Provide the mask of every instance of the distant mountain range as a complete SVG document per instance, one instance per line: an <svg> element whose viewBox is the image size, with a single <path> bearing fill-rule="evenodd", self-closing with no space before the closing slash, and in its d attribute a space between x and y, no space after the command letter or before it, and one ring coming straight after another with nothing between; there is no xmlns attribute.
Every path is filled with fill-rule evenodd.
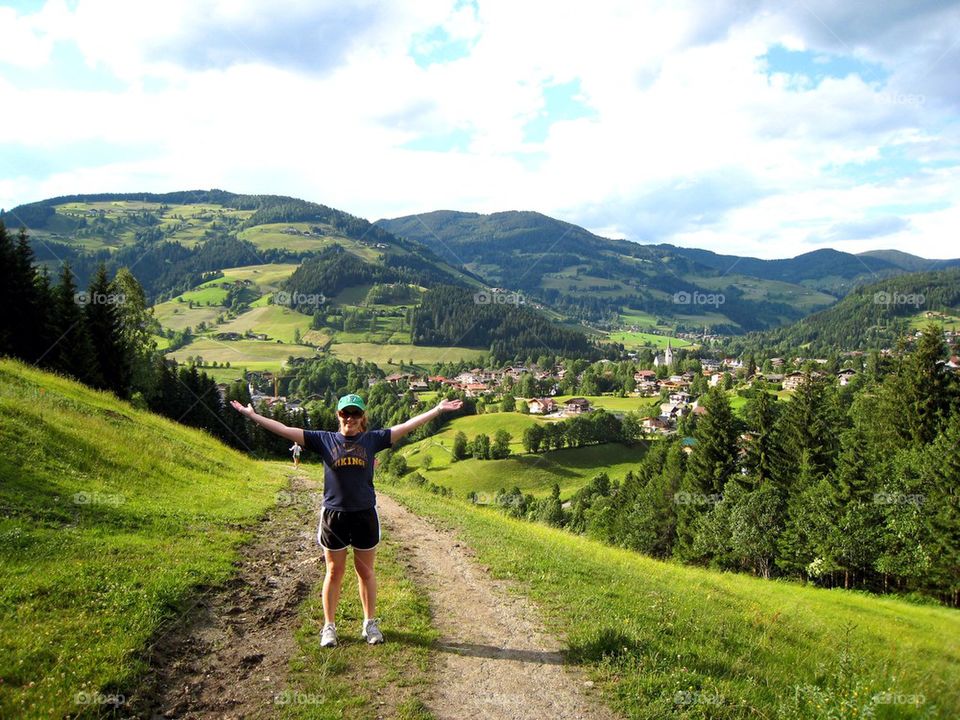
<svg viewBox="0 0 960 720"><path fill-rule="evenodd" d="M220 190L162 193L111 193L57 197L24 205L0 215L8 227L28 226L38 260L53 266L64 260L71 262L81 286L101 259L111 268L132 264L151 299L171 296L194 286L205 273L224 267L258 263L303 263L302 270L289 279L285 290L329 295L376 284L403 282L427 287L454 285L475 290L485 285L521 294L555 320L589 332L628 328L665 334L688 331L733 334L783 327L832 305L859 286L910 273L960 267L960 260L931 260L898 251L880 250L856 255L826 248L787 259L764 260L666 244L645 244L601 237L583 228L534 212L513 211L488 214L442 211L370 222L342 211L300 199L271 195L240 195Z"/></svg>
<svg viewBox="0 0 960 720"><path fill-rule="evenodd" d="M735 274L799 284L807 282L813 287L831 290L853 287L850 283L837 283L834 279L849 281L877 275L937 270L960 265L960 259L932 260L895 250L878 250L855 254L829 249L818 249L792 258L769 260L717 253L712 251L664 244L642 244L597 236L583 228L535 212L515 211L482 214L451 211L436 211L429 213L379 220L375 223L394 234L424 243L453 263L482 265L485 259L495 259L505 253L525 254L541 252L586 256L593 252L621 253L629 257L668 259L672 256L683 257L698 266L728 275ZM543 271L520 268L512 273L524 277ZM511 277L510 268L499 268L502 277Z"/></svg>
<svg viewBox="0 0 960 720"><path fill-rule="evenodd" d="M675 320L682 326L709 325L733 332L782 325L829 305L858 285L909 272L960 266L960 260L929 260L896 251L878 251L857 255L830 249L819 249L790 259L764 260L666 244L651 245L601 237L577 226L534 212L500 212L486 215L451 211L440 211L377 221L377 225L398 236L423 243L444 259L508 289L535 294L554 304L578 305L587 294L591 301L582 314L592 320L602 320L604 314L626 307ZM697 309L678 306L672 299L676 293L724 294L724 305Z"/></svg>

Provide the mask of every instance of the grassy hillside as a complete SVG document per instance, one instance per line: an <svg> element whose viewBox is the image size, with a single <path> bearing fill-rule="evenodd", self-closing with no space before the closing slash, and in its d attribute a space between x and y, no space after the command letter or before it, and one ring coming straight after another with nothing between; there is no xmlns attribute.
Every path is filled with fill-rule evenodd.
<svg viewBox="0 0 960 720"><path fill-rule="evenodd" d="M138 653L175 616L197 587L216 583L231 575L236 545L247 537L257 518L275 503L277 491L286 484L286 463L256 462L202 433L132 407L109 395L13 361L0 359L0 435L4 449L0 468L0 717L59 716L79 713L77 693L116 691L129 685L143 669Z"/></svg>
<svg viewBox="0 0 960 720"><path fill-rule="evenodd" d="M584 666L612 704L630 718L778 718L820 720L824 718L954 718L960 716L960 645L960 614L953 610L850 592L825 590L664 563L544 526L509 519L496 510L474 507L463 501L441 498L406 485L381 487L416 512L456 529L495 576L512 579L543 608L548 628L568 638L568 661Z"/></svg>
<svg viewBox="0 0 960 720"><path fill-rule="evenodd" d="M430 482L451 488L457 497L464 497L471 491L478 492L481 502L490 502L497 490L517 487L536 496L548 496L554 483L558 484L565 499L603 470L613 479L622 479L646 453L646 444L633 447L613 444L568 448L532 455L524 451L522 440L524 430L533 424L557 421L516 413L493 413L460 417L447 424L442 431L403 448L399 452L406 457L409 468L419 471ZM493 438L499 428L511 433L511 457L499 460L479 460L471 458L453 463L451 454L455 434L462 430L470 441L478 434L484 433ZM431 457L429 470L424 470L424 458Z"/></svg>

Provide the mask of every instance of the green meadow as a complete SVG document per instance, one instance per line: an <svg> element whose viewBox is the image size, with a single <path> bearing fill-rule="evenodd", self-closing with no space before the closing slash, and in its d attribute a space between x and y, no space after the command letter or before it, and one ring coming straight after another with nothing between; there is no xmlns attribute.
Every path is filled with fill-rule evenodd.
<svg viewBox="0 0 960 720"><path fill-rule="evenodd" d="M608 340L620 343L629 349L644 348L653 348L659 350L666 348L669 343L674 348L681 348L690 347L692 343L683 339L667 335L662 335L639 331L618 331L609 333Z"/></svg>
<svg viewBox="0 0 960 720"><path fill-rule="evenodd" d="M335 342L330 348L331 353L342 360L354 360L358 358L375 363L383 369L389 372L392 366L387 361L392 359L394 365L401 362L409 364L411 360L415 364L425 368L439 362L453 362L459 360L473 360L485 355L485 350L452 346L448 347L438 346L424 346L389 344L380 344L365 342Z"/></svg>
<svg viewBox="0 0 960 720"><path fill-rule="evenodd" d="M480 502L491 503L497 490L519 487L521 491L540 497L549 495L555 483L559 486L562 499L566 500L577 490L587 484L598 472L606 472L612 480L622 480L628 471L635 469L645 452L647 445L626 446L619 444L590 445L578 448L566 448L535 454L524 453L512 443L511 448L515 454L502 460L481 460L470 458L452 463L449 445L430 444L426 439L421 447L401 452L408 458L408 467L419 472L430 482L452 489L457 497L464 498L470 491L480 494ZM423 470L423 458L428 455L432 457L430 470Z"/></svg>
<svg viewBox="0 0 960 720"><path fill-rule="evenodd" d="M232 367L242 365L252 369L279 369L290 355L301 357L313 357L316 353L315 348L272 341L264 341L248 339L232 341L220 341L200 336L187 345L166 355L182 363L190 356L201 356L205 362L217 361L219 363L230 362Z"/></svg>
<svg viewBox="0 0 960 720"><path fill-rule="evenodd" d="M4 450L0 466L0 607L0 717L74 716L85 709L76 699L84 693L124 693L144 670L141 652L156 634L173 622L200 586L217 584L231 575L238 544L246 539L288 480L287 463L254 461L200 432L128 405L107 394L9 360L0 360L0 429Z"/></svg>
<svg viewBox="0 0 960 720"><path fill-rule="evenodd" d="M264 305L249 310L231 321L216 326L214 333L234 332L242 334L248 330L257 333L264 333L272 340L279 340L283 343L294 343L295 331L300 330L301 337L310 330L311 318L304 314L284 306L272 305ZM293 351L289 354L298 354Z"/></svg>
<svg viewBox="0 0 960 720"><path fill-rule="evenodd" d="M567 448L535 454L526 453L521 442L526 427L553 421L518 413L489 413L455 418L440 431L423 440L411 444L398 451L407 459L408 467L419 472L430 482L450 488L461 498L471 491L483 494L482 500L489 501L498 489L510 489L515 486L536 496L548 495L555 483L559 485L562 497L566 498L589 481L599 472L607 472L611 479L622 479L640 460L646 452L646 442L632 447L619 444L590 445L578 448ZM492 439L499 428L511 433L511 457L498 460L482 460L470 458L454 462L451 457L455 433L463 431L469 441L479 434L486 434ZM430 468L424 470L424 459L429 456Z"/></svg>
<svg viewBox="0 0 960 720"><path fill-rule="evenodd" d="M642 719L685 718L822 720L826 718L955 718L960 716L960 615L956 610L839 590L827 590L662 562L549 527L509 518L498 510L474 506L463 500L440 497L407 484L380 486L415 512L454 530L495 577L508 580L539 604L545 628L567 639L567 662L583 667L611 705L627 717Z"/></svg>
<svg viewBox="0 0 960 720"><path fill-rule="evenodd" d="M178 331L182 331L187 327L195 329L201 322L205 322L209 325L214 324L221 313L226 313L227 308L219 305L208 306L202 305L196 305L192 308L185 302L180 302L172 300L154 305L152 309L155 317L163 327Z"/></svg>

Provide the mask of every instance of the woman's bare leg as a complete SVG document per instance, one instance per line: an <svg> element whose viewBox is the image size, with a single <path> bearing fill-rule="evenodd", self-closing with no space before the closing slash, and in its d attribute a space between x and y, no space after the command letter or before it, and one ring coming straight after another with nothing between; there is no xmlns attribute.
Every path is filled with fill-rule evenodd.
<svg viewBox="0 0 960 720"><path fill-rule="evenodd" d="M364 613L364 620L375 618L377 587L374 566L375 566L376 548L368 550L354 550L354 564L358 580L359 593Z"/></svg>
<svg viewBox="0 0 960 720"><path fill-rule="evenodd" d="M324 550L326 569L323 586L322 595L325 623L334 623L337 608L339 601L341 588L346 566L347 548L339 550Z"/></svg>

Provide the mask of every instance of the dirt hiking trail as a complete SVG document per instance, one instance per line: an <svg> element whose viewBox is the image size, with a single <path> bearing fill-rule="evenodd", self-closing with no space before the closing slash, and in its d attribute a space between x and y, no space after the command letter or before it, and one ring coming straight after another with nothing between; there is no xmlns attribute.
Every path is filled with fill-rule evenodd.
<svg viewBox="0 0 960 720"><path fill-rule="evenodd" d="M257 531L256 539L242 547L238 574L223 587L204 594L179 624L155 640L150 655L151 677L131 699L136 718L233 719L278 717L282 711L275 694L286 685L290 660L298 651L294 634L300 621L297 609L323 577L323 557L315 537L319 510L306 501L274 510ZM440 632L434 679L423 700L437 720L589 719L610 720L617 717L601 704L583 676L573 668L563 666L560 641L543 633L538 626L538 609L509 591L506 583L492 579L472 558L472 551L450 533L413 514L383 493L377 494L381 522L413 581L427 592L435 625ZM316 498L318 484L300 474L292 477L288 498ZM391 717L396 698L382 697L375 717ZM388 644L393 630L401 634L404 628L392 628L387 617L382 626Z"/></svg>
<svg viewBox="0 0 960 720"><path fill-rule="evenodd" d="M427 706L439 720L481 718L503 720L538 718L569 720L583 718L612 719L617 717L596 699L581 674L562 664L562 642L543 633L538 626L539 611L525 600L509 593L506 584L490 578L472 558L472 552L451 533L438 529L384 494L378 493L378 512L392 539L404 549L401 555L415 581L428 592L434 623L441 635L436 679ZM390 625L383 625L389 643Z"/></svg>
<svg viewBox="0 0 960 720"><path fill-rule="evenodd" d="M322 551L316 540L316 514L309 502L319 491L316 483L291 471L291 486L284 492L287 506L275 509L257 529L257 538L241 548L238 574L223 587L202 596L181 625L156 640L151 653L151 678L132 702L137 718L229 718L274 717L281 708L274 700L285 684L290 659L297 651L294 633L299 624L298 609L323 574Z"/></svg>

